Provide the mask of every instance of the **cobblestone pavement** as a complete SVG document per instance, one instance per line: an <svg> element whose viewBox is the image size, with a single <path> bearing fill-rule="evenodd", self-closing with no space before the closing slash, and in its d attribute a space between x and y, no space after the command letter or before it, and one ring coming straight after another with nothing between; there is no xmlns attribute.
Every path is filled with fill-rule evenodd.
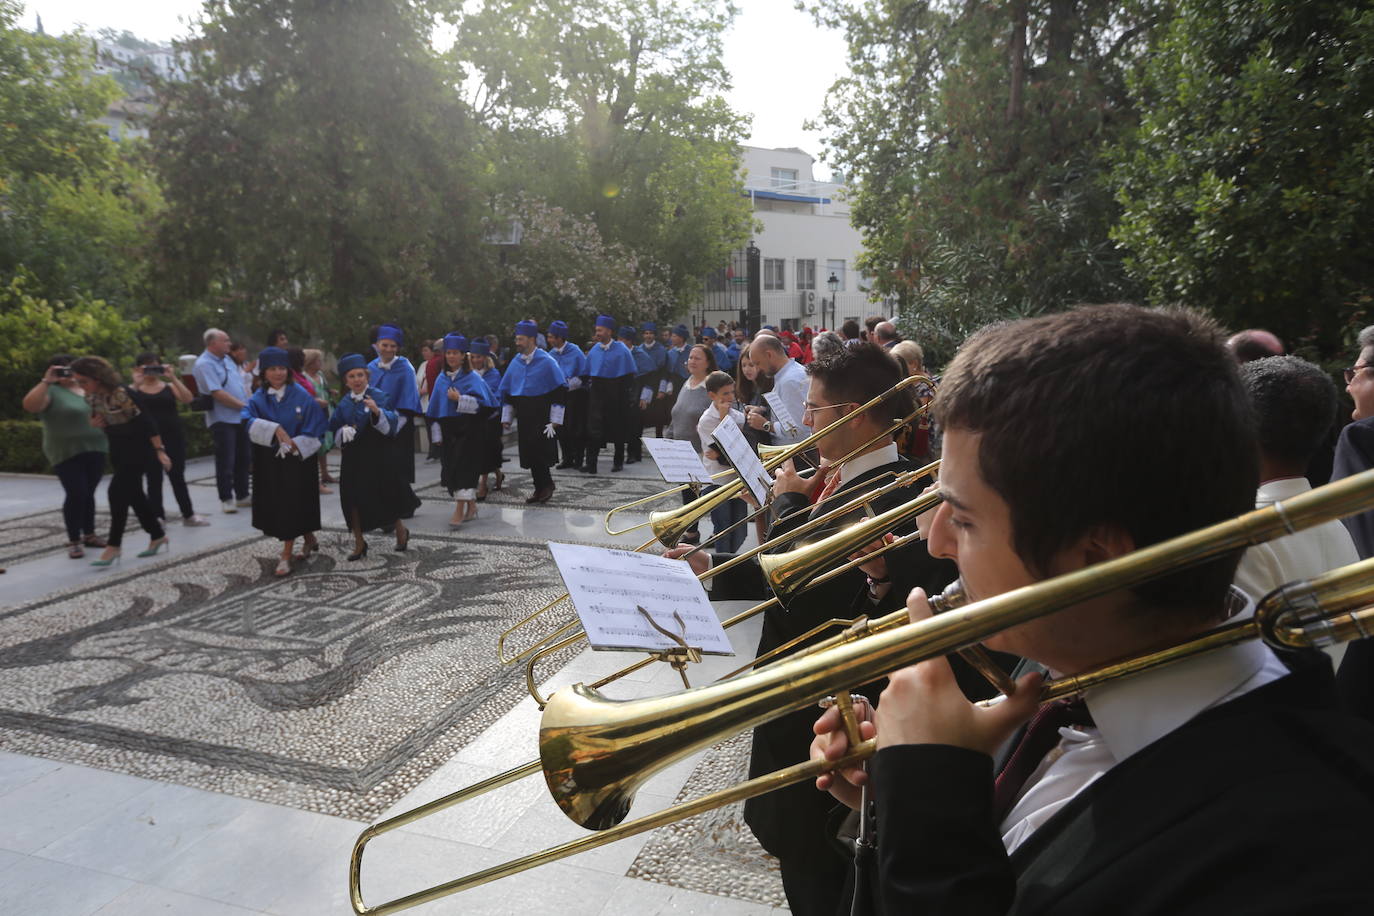
<svg viewBox="0 0 1374 916"><path fill-rule="evenodd" d="M546 542L640 543L642 531L616 541L601 532L600 513L613 502L661 490L650 461L598 477L558 472L563 503L527 510L516 499L525 474L508 463L508 489L483 505L480 518L451 533L435 466L417 459L417 488L424 496L407 553L393 552L390 538L374 534L366 560L351 564L335 496L323 496L324 550L286 580L271 577L277 548L252 530L248 511L212 515L210 528L170 527L174 554L136 560L142 535L130 534L122 564L100 571L61 552L60 489L52 479L0 475L0 554L11 565L0 587L0 902L17 911L48 914L193 913L345 914L347 852L363 823L401 811L534 758L539 710L525 692L523 671L496 663L495 634L561 588ZM774 863L757 848L734 810L707 815L450 898L416 913L763 914L783 903ZM375 840L363 873L369 903L581 835L533 777ZM637 796L632 817L708 789L744 766L748 745L736 739L655 775ZM628 661L626 655L569 650L540 667L545 690L600 676ZM626 698L680 689L676 673L658 665L606 687L607 695ZM692 674L702 684L738 662L709 658ZM752 651L757 624L731 633L738 654ZM206 482L213 468L195 461L187 477Z"/></svg>

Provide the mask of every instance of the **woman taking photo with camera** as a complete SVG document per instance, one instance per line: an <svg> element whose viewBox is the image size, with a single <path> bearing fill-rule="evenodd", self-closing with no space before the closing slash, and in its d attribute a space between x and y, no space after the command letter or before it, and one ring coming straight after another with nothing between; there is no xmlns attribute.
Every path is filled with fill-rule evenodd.
<svg viewBox="0 0 1374 916"><path fill-rule="evenodd" d="M186 460L186 438L178 412L178 403L189 403L194 398L189 389L178 379L174 370L155 353L145 351L136 358L133 389L138 406L152 418L158 430L171 465L166 473L182 516L182 524L189 527L207 526L210 521L195 513L184 475ZM147 498L155 514L165 523L166 515L163 506L163 469L160 463L152 463L146 468Z"/></svg>
<svg viewBox="0 0 1374 916"><path fill-rule="evenodd" d="M43 432L42 449L63 487L65 495L62 511L68 538L68 556L76 560L84 556L84 547L106 547L106 541L95 534L95 493L103 473L108 446L105 435L90 424L91 410L69 366L74 357L60 353L51 358L42 378L22 399L23 409L40 417Z"/></svg>
<svg viewBox="0 0 1374 916"><path fill-rule="evenodd" d="M105 360L94 355L75 359L70 366L75 381L84 389L92 426L103 430L107 438L113 474L107 491L111 515L107 544L99 559L92 561L91 566L108 567L120 558L123 534L130 507L134 511L141 525L151 538L147 549L139 553L140 557L154 556L169 540L143 489L143 476L150 465L155 462L167 471L172 465L152 417L138 406L133 392Z"/></svg>

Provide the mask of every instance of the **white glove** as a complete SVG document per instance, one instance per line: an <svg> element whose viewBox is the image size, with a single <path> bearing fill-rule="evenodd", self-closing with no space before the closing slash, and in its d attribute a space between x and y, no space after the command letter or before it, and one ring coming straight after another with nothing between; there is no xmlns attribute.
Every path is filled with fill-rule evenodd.
<svg viewBox="0 0 1374 916"><path fill-rule="evenodd" d="M357 436L357 430L355 426L349 425L340 428L335 438L340 445L345 445L352 441Z"/></svg>
<svg viewBox="0 0 1374 916"><path fill-rule="evenodd" d="M578 376L571 376L566 379L566 385L569 390L578 390L582 385L582 379Z"/></svg>
<svg viewBox="0 0 1374 916"><path fill-rule="evenodd" d="M280 443L277 448L276 455L277 458L287 458L292 452L292 445L289 443Z"/></svg>
<svg viewBox="0 0 1374 916"><path fill-rule="evenodd" d="M479 407L477 399L473 396L467 395L460 395L457 400L455 409L458 414L475 414Z"/></svg>
<svg viewBox="0 0 1374 916"><path fill-rule="evenodd" d="M515 415L514 409L512 405L506 405L502 407L501 420L502 424L508 426L514 421Z"/></svg>
<svg viewBox="0 0 1374 916"><path fill-rule="evenodd" d="M556 437L556 426L551 422L544 427L544 436L551 439Z"/></svg>

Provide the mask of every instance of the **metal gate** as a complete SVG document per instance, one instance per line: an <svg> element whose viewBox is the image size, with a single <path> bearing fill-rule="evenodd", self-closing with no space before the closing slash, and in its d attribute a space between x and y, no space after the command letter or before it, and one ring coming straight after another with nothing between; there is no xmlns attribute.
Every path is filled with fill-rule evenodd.
<svg viewBox="0 0 1374 916"><path fill-rule="evenodd" d="M696 322L698 328L707 323L715 324L721 321L734 321L743 326L754 328L750 323L751 315L757 322L759 279L758 275L759 249L751 244L748 248L733 251L726 266L710 272L705 277L701 309Z"/></svg>

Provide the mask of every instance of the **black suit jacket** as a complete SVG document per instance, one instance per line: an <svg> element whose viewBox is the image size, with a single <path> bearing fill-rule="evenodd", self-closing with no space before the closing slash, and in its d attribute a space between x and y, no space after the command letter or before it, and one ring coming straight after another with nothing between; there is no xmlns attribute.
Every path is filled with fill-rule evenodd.
<svg viewBox="0 0 1374 916"><path fill-rule="evenodd" d="M1352 643L1344 654L1338 676L1339 689L1343 698L1350 708L1368 720L1374 721L1374 640L1366 639ZM1374 417L1347 424L1339 436L1333 460L1331 480L1338 480L1364 471L1374 466ZM1374 555L1374 509L1342 519L1352 536L1359 556L1364 559Z"/></svg>
<svg viewBox="0 0 1374 916"><path fill-rule="evenodd" d="M745 820L766 851L780 857L797 856L827 844L826 823L834 800L808 783L795 785L746 801ZM856 569L825 584L801 591L784 606L766 610L757 651L761 655L834 618L849 618L876 610L867 599L866 575ZM751 778L807 760L817 710L805 708L754 728L750 770ZM888 565L894 572L893 595L905 595L915 584L937 592L954 579L958 571L952 562L932 559L921 541L907 548L900 562L892 558ZM717 578L712 584L713 599L762 599L770 594L757 564L748 563ZM817 513L804 496L788 493L774 500L770 540L796 528ZM919 466L901 459L862 474L835 491L841 495L820 508L824 511L889 482L884 472L914 470ZM881 512L917 497L929 480L924 480L873 500L874 512ZM790 550L833 533L863 517L860 511L827 524L812 534L781 546L779 550ZM881 687L877 683L861 690L874 700ZM896 598L890 598L881 611L896 610ZM836 634L832 631L817 635L816 641Z"/></svg>
<svg viewBox="0 0 1374 916"><path fill-rule="evenodd" d="M1374 821L1374 727L1337 709L1329 662L1305 652L1294 673L1202 714L1106 772L1044 824L1009 858L1003 850L991 806L991 760L987 756L947 746L909 746L883 749L870 765L878 806L879 868L882 913L997 914L1374 913L1374 888L1367 876L1368 825Z"/></svg>

